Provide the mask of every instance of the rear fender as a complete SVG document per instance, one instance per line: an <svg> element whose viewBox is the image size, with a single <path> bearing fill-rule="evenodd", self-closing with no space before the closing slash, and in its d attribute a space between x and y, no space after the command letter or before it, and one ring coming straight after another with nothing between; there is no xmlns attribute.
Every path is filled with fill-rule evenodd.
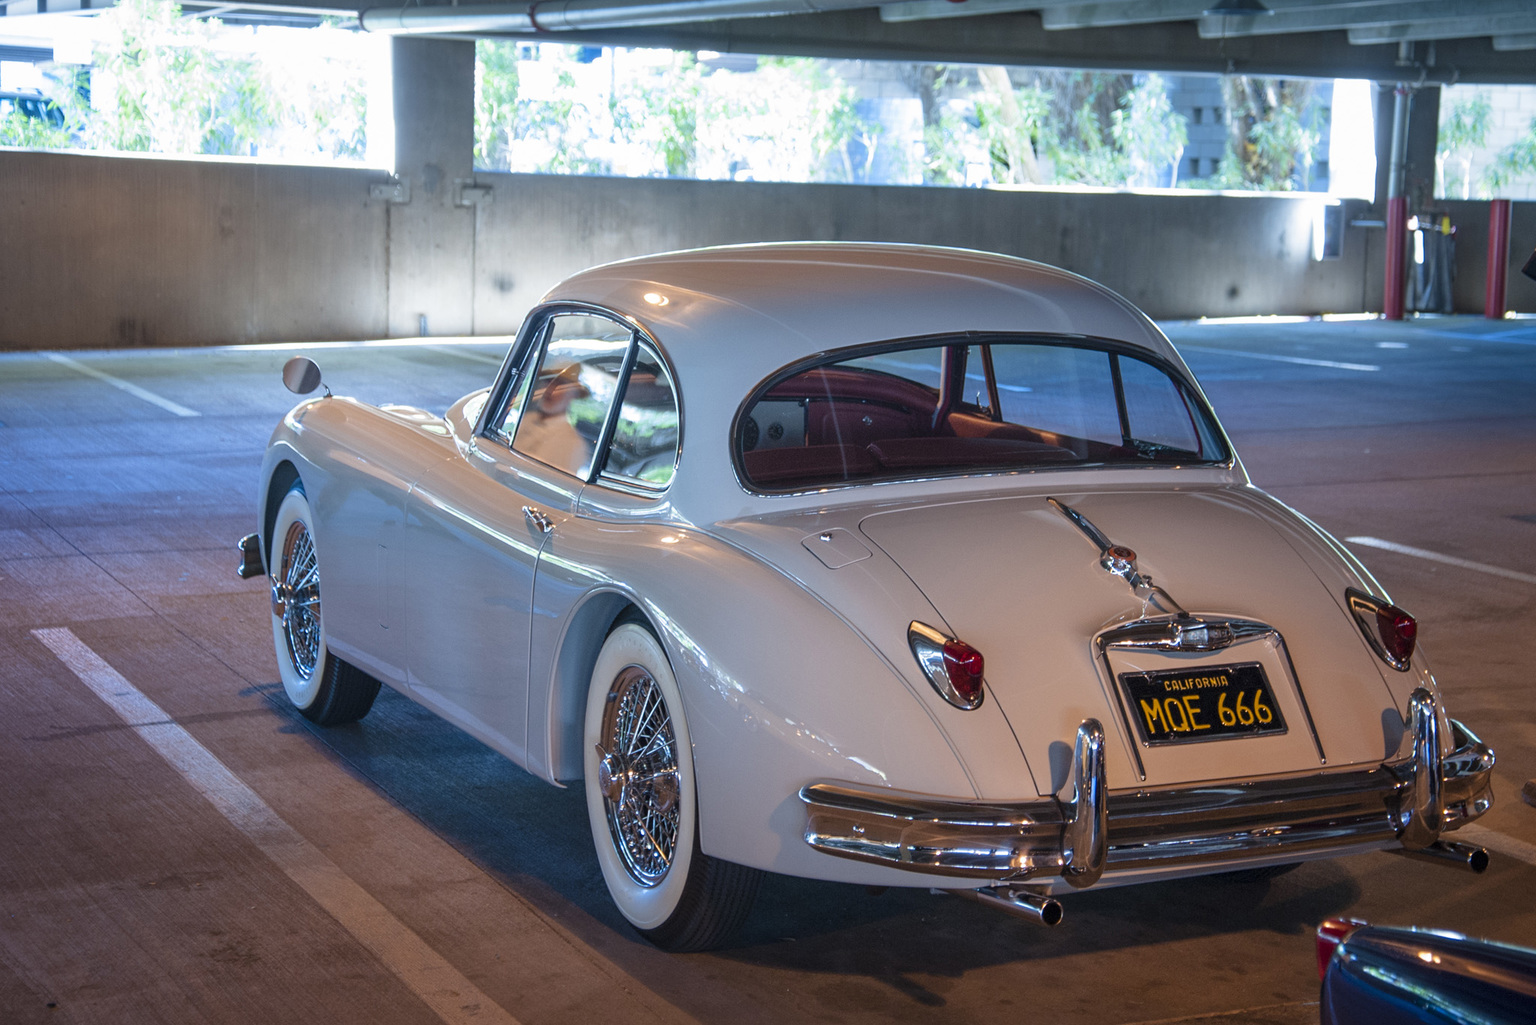
<svg viewBox="0 0 1536 1025"><path fill-rule="evenodd" d="M976 793L938 723L887 661L817 598L762 562L703 534L683 528L637 524L586 535L588 550L575 551L572 540L556 532L542 560L535 600L534 652L559 650L558 656L532 668L530 678L550 681L531 701L543 703L548 726L548 763L562 779L581 775L582 715L596 651L615 619L631 605L644 616L663 643L677 678L694 750L703 851L726 860L788 874L882 884L911 882L905 872L820 855L802 842L806 819L798 791L820 777L962 797ZM556 644L542 645L539 621L562 586L573 586L579 574L590 585L572 604ZM623 583L574 567L631 564ZM540 711L530 707L530 720L537 723Z"/></svg>

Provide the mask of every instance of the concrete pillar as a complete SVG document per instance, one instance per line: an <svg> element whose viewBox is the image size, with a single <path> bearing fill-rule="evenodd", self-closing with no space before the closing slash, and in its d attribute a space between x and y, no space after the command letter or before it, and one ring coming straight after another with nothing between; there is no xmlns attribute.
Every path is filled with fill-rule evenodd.
<svg viewBox="0 0 1536 1025"><path fill-rule="evenodd" d="M395 167L408 199L390 204L388 234L388 334L394 336L430 335L467 334L473 331L474 207L462 205L461 185L473 177L475 43L398 37L392 40L396 145Z"/></svg>

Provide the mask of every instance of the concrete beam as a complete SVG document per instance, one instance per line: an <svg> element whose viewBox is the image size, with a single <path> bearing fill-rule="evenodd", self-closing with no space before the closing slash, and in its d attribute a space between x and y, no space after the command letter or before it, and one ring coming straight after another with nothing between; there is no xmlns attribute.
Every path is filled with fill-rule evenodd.
<svg viewBox="0 0 1536 1025"><path fill-rule="evenodd" d="M1461 22L1496 15L1531 14L1531 0L1404 0L1404 2L1322 7L1312 4L1291 9L1273 4L1273 15L1242 19L1214 17L1201 19L1200 30L1203 38L1218 38L1224 34L1229 38L1238 35L1269 35L1349 29L1359 29L1384 28L1408 23Z"/></svg>
<svg viewBox="0 0 1536 1025"><path fill-rule="evenodd" d="M1353 45L1372 45L1406 41L1463 39L1504 35L1515 33L1536 32L1536 13L1525 3L1523 12L1487 15L1470 15L1466 17L1402 22L1393 25L1349 29L1348 36ZM1475 8L1484 8L1484 4L1474 3Z"/></svg>
<svg viewBox="0 0 1536 1025"><path fill-rule="evenodd" d="M1514 51L1536 49L1536 31L1531 32L1496 36L1492 38L1492 46L1495 51L1505 52Z"/></svg>
<svg viewBox="0 0 1536 1025"><path fill-rule="evenodd" d="M927 21L883 22L875 9L768 19L748 19L653 28L560 33L561 42L764 54L1182 73L1240 74L1395 81L1409 72L1396 64L1396 46L1351 46L1343 31L1292 37L1201 39L1194 22L1173 22L1125 28L1089 29L1068 33L1046 31L1037 13L1025 12ZM1428 81L1536 84L1536 63L1521 53L1495 53L1485 39L1443 42L1437 46L1437 67L1424 69ZM549 42L548 34L516 33L504 37Z"/></svg>

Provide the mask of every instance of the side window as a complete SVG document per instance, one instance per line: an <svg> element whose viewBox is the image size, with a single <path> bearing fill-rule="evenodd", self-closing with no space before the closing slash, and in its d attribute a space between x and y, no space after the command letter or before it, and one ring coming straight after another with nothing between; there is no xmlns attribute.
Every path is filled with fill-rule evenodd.
<svg viewBox="0 0 1536 1025"><path fill-rule="evenodd" d="M614 432L602 469L605 475L633 480L651 487L662 488L670 483L676 468L680 430L678 406L675 389L665 366L647 343L640 342L637 357L626 384Z"/></svg>
<svg viewBox="0 0 1536 1025"><path fill-rule="evenodd" d="M513 432L513 450L584 479L590 475L593 454L618 389L620 371L631 339L631 330L604 317L581 314L555 315L546 331L544 348L536 364L526 371L503 421L503 430Z"/></svg>

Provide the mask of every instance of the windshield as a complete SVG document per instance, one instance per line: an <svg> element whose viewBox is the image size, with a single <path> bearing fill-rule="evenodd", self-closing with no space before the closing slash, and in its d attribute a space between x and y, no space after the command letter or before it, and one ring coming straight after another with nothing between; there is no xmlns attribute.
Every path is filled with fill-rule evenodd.
<svg viewBox="0 0 1536 1025"><path fill-rule="evenodd" d="M738 421L736 448L745 481L764 490L795 490L861 480L883 480L1080 464L1141 465L1225 462L1229 454L1205 407L1190 389L1152 361L1090 344L967 338L843 358L792 372L762 388Z"/></svg>

